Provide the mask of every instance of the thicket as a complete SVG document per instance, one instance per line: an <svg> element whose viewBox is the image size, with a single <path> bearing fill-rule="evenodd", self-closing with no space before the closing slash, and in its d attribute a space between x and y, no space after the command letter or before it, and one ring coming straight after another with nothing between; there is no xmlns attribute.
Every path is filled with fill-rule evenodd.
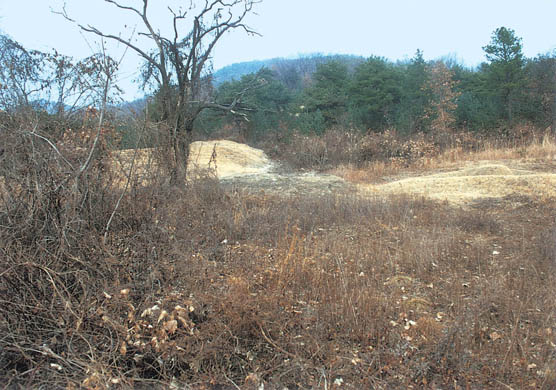
<svg viewBox="0 0 556 390"><path fill-rule="evenodd" d="M116 64L103 54L83 61L28 51L5 36L1 47L2 107L0 114L0 385L7 388L181 388L190 389L285 388L294 389L442 387L447 388L555 388L555 358L555 211L553 201L531 200L517 210L495 211L487 204L465 211L434 202L403 197L364 198L351 194L287 197L224 186L209 176L174 186L162 152L143 178L136 177L133 162L121 171L115 163L122 138L134 145L163 146L166 129L151 116L154 105L137 117L119 114L111 106L110 84ZM374 160L410 162L430 154L429 145L459 143L472 150L481 139L444 131L457 127L457 89L476 74L441 64L416 64L412 71L430 73L430 94L423 95L415 85L411 97L396 83L408 81L400 70L410 67L374 58L352 71L339 64L322 65L300 98L267 71L241 81L256 86L242 100L245 116L201 117L202 122L243 128L246 140L263 121L271 121L273 132L259 128L270 149L301 167ZM407 125L416 138L402 139L390 127L395 119ZM244 89L232 83L221 86L216 97L226 100ZM350 130L351 122L374 123L383 132ZM380 74L383 96L365 95ZM539 58L538 81L554 58ZM509 115L508 100L499 100L499 116ZM516 100L511 100L513 121L521 119ZM327 77L346 89L329 91ZM550 89L538 82L539 96L550 96ZM396 117L399 107L412 107L402 116ZM552 106L542 99L546 117ZM358 104L348 100L358 92ZM333 105L319 105L329 97Z"/></svg>
<svg viewBox="0 0 556 390"><path fill-rule="evenodd" d="M487 205L464 211L430 201L398 197L373 199L347 194L290 197L225 188L212 178L198 179L183 187L166 185L164 172L152 171L146 186L132 179L126 191L121 187L121 175L114 171L112 151L101 141L86 172L78 180L68 168L86 160L94 137L82 137L56 150L28 134L25 116L7 116L2 120L2 201L0 211L0 383L7 388L117 388L258 389L263 382L266 388L291 389L447 387L452 388L496 388L502 384L515 388L552 389L556 384L554 347L555 221L554 202L536 201L506 212ZM95 134L97 121L82 134Z"/></svg>

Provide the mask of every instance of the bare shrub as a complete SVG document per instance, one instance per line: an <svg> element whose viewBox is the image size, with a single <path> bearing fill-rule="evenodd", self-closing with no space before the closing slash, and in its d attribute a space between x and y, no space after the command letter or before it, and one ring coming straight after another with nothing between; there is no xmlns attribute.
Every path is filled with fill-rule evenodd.
<svg viewBox="0 0 556 390"><path fill-rule="evenodd" d="M358 146L357 154L359 155L358 161L371 161L375 160L382 161L391 162L395 164L409 165L423 158L430 158L438 153L438 148L422 134L418 134L410 139L403 139L398 136L394 130L387 130L382 133L369 133L363 138Z"/></svg>
<svg viewBox="0 0 556 390"><path fill-rule="evenodd" d="M275 137L269 142L263 141L261 146L267 150L271 156L275 156L296 169L326 169L344 163L351 163L355 157L353 152L360 136L357 132L339 129L331 129L321 136L313 135L309 136L298 133L293 133L288 137L284 137L277 139Z"/></svg>
<svg viewBox="0 0 556 390"><path fill-rule="evenodd" d="M102 137L87 169L77 181L70 173L89 156L92 127L84 120L75 139L65 136L50 143L41 137L41 126L24 115L4 114L0 136L4 150L0 157L1 190L0 218L0 382L4 387L93 388L201 388L252 387L316 389L333 388L334 381L346 388L492 388L501 385L547 389L554 388L555 296L553 228L540 235L537 227L552 224L556 215L552 202L531 202L518 209L460 210L441 203L404 196L365 198L352 194L282 196L224 188L212 176L200 177L179 188L165 184L168 173L154 170L147 184L129 179L129 188L124 192L112 161L115 154ZM332 145L347 136L340 133L325 136L327 156L338 156ZM102 136L110 139L110 125Z"/></svg>
<svg viewBox="0 0 556 390"><path fill-rule="evenodd" d="M427 158L430 158L439 154L440 150L434 141L422 134L418 134L409 138L401 138L393 129L380 133L369 133L364 135L355 130L332 129L320 136L313 135L309 136L293 133L289 138L261 144L271 155L275 155L296 169L313 169L322 170L334 168L341 165L362 166L370 162L383 162L395 165L408 166Z"/></svg>

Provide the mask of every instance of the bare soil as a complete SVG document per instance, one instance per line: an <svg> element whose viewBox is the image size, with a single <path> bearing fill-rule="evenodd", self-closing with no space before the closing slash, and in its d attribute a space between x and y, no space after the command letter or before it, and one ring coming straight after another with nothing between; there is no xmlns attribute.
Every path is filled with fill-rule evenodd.
<svg viewBox="0 0 556 390"><path fill-rule="evenodd" d="M353 184L336 175L311 172L300 173L292 171L268 158L263 151L243 144L225 140L197 142L192 144L189 163L194 172L209 172L217 176L222 184L252 192L268 192L286 195L305 194L324 194L340 191L354 191L371 196L386 196L394 194L406 194L443 201L460 206L470 205L487 200L492 202L508 200L520 204L529 199L543 200L556 197L556 166L548 163L543 164L511 160L505 161L481 161L467 162L464 166L446 171L427 174L420 173L414 176L386 178L385 183L375 184ZM141 176L152 162L152 150L140 150L136 157L136 173ZM125 172L134 154L134 151L122 151L116 158L116 164Z"/></svg>
<svg viewBox="0 0 556 390"><path fill-rule="evenodd" d="M542 200L556 197L556 176L554 169L548 165L543 166L509 161L505 162L477 161L460 168L445 172L428 174L404 178L377 185L362 185L361 189L370 193L388 195L386 194L404 193L439 200L447 201L452 204L461 205L469 205L486 199L497 200L524 197Z"/></svg>
<svg viewBox="0 0 556 390"><path fill-rule="evenodd" d="M392 178L385 183L377 184L352 184L335 175L310 172L304 173L292 172L269 159L263 151L230 141L210 141L192 143L190 165L198 169L211 169L224 185L240 187L249 191L260 191L273 192L286 195L304 193L324 194L339 191L357 191L363 194L386 196L393 194L404 194L444 201L461 206L469 205L486 200L495 201L509 200L520 203L525 199L543 200L556 197L556 172L553 165L514 161L489 161L467 162L465 166L446 171L401 178Z"/></svg>

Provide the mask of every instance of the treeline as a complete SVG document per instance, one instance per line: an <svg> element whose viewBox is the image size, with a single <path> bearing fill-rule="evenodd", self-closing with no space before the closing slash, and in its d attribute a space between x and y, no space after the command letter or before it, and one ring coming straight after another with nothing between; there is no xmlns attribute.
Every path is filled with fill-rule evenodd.
<svg viewBox="0 0 556 390"><path fill-rule="evenodd" d="M233 102L234 109L206 109L194 118L194 128L203 137L209 137L222 130L239 131L246 141L257 141L272 132L321 135L332 127L364 133L392 130L403 136L457 130L473 131L483 134L511 134L519 124L543 130L549 127L556 133L556 51L527 59L523 53L522 41L513 30L502 27L493 32L490 43L483 48L487 61L474 68L466 67L452 58L426 62L420 49L411 60L393 62L381 57L335 56L318 55L291 60L279 59L251 62L244 66L231 66L206 77L199 83L204 90L200 96L209 96L215 107L230 107ZM79 61L54 51L46 53L26 49L7 36L0 35L0 109L6 112L31 108L45 120L67 121L80 120L85 107L98 105L102 58L98 54ZM149 101L149 118L156 122L161 120L161 91L132 103L117 103L120 90L111 88L108 98L109 113L117 122L116 127L120 133L121 148L138 146L136 131L130 117L141 113ZM231 78L250 69L254 71L236 80ZM140 145L153 146L144 136Z"/></svg>
<svg viewBox="0 0 556 390"><path fill-rule="evenodd" d="M256 139L273 130L297 131L307 134L321 134L334 127L377 132L392 128L404 135L460 129L481 132L510 132L519 124L527 124L543 130L549 127L556 131L556 53L541 54L534 58L526 58L523 53L522 41L513 30L502 27L493 32L490 43L483 48L487 61L475 68L467 68L452 58L426 62L420 49L410 61L396 62L373 56L365 60L358 57L319 57L319 62L313 59L292 61L275 62L259 71L219 85L215 91L217 101L225 105L242 95L241 102L236 111L227 113L208 111L197 120L197 128L207 134L216 128L228 127L239 128L248 139Z"/></svg>

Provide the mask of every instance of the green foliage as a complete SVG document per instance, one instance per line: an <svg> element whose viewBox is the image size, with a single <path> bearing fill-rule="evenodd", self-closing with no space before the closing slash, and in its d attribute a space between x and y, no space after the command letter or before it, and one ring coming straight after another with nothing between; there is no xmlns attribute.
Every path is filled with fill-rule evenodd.
<svg viewBox="0 0 556 390"><path fill-rule="evenodd" d="M429 104L430 97L430 93L425 87L428 77L426 66L422 51L417 50L415 56L403 70L402 83L402 96L397 110L396 127L402 133L409 134L426 130L427 124L426 110Z"/></svg>
<svg viewBox="0 0 556 390"><path fill-rule="evenodd" d="M147 104L148 106L149 119L155 122L160 122L165 120L164 104L163 102L165 97L168 101L177 102L177 90L175 87L167 88L165 94L162 90L162 88L158 88L154 93L152 97Z"/></svg>
<svg viewBox="0 0 556 390"><path fill-rule="evenodd" d="M311 112L303 111L304 112L294 114L294 121L293 126L302 134L306 135L315 134L320 135L324 133L327 128L326 120L324 114L319 110ZM303 106L299 106L301 107L306 108Z"/></svg>
<svg viewBox="0 0 556 390"><path fill-rule="evenodd" d="M532 122L543 128L551 126L553 132L556 132L556 51L548 54L540 55L535 58L528 61L525 69L527 77L526 95L526 105L523 114L528 116Z"/></svg>
<svg viewBox="0 0 556 390"><path fill-rule="evenodd" d="M383 129L393 124L396 107L401 102L403 75L393 64L382 58L376 57L371 57L364 63L357 67L351 84L350 93L353 112L356 120L366 128L376 130Z"/></svg>
<svg viewBox="0 0 556 390"><path fill-rule="evenodd" d="M313 75L313 84L305 90L302 99L302 105L304 105L308 113L313 113L320 112L324 120L324 124L328 127L339 124L341 119L345 114L347 106L347 87L349 80L348 69L346 65L338 61L331 61L318 66L316 71Z"/></svg>
<svg viewBox="0 0 556 390"><path fill-rule="evenodd" d="M266 131L276 129L281 121L287 116L287 109L292 100L292 95L283 84L276 79L274 73L267 68L263 68L256 73L245 75L238 81L225 82L218 89L216 95L216 103L223 105L229 105L237 100L237 108L230 112L223 114L211 110L203 120L209 123L231 123L242 128L248 138L255 139Z"/></svg>
<svg viewBox="0 0 556 390"><path fill-rule="evenodd" d="M522 39L516 36L514 30L504 27L500 27L493 32L490 44L483 47L487 58L492 63L501 65L512 68L523 65Z"/></svg>
<svg viewBox="0 0 556 390"><path fill-rule="evenodd" d="M503 108L502 115L508 122L511 127L515 115L516 103L520 98L520 92L525 83L524 58L522 51L522 47L521 38L516 36L514 30L501 27L494 31L490 44L483 48L490 63L486 69L486 87L490 93L498 99L500 104Z"/></svg>
<svg viewBox="0 0 556 390"><path fill-rule="evenodd" d="M497 109L492 100L493 99L486 99L482 96L472 91L465 91L460 95L455 113L456 117L456 122L459 126L470 130L477 131L495 127L497 123Z"/></svg>
<svg viewBox="0 0 556 390"><path fill-rule="evenodd" d="M485 70L487 65L483 64L476 69L467 68L460 64L455 63L450 65L449 69L453 72L453 79L456 83L454 90L460 94L457 100L457 107L455 112L456 126L470 130L477 131L495 127L499 119L499 110L495 100L492 95L485 87Z"/></svg>
<svg viewBox="0 0 556 390"><path fill-rule="evenodd" d="M521 40L513 30L501 27L494 32L490 44L484 47L488 61L475 68L467 68L452 58L427 63L419 49L410 61L393 63L381 57L371 57L362 63L359 58L345 56L300 58L295 60L283 60L272 63L272 77L265 77L269 84L253 93L246 94L243 104L250 109L247 118L249 122L234 122L234 126L241 126L252 136L258 136L272 128L283 127L296 130L303 134L321 134L334 127L370 129L378 131L393 127L400 134L408 135L435 130L463 128L478 131L486 131L503 127L510 128L513 121L528 121L539 126L547 126L556 122L552 67L554 56L540 57L534 60L527 60L523 57ZM253 74L236 81L222 84L218 90L219 98L227 97L222 102L228 102L252 80ZM216 118L205 122L208 127L219 127L237 118L229 116Z"/></svg>

